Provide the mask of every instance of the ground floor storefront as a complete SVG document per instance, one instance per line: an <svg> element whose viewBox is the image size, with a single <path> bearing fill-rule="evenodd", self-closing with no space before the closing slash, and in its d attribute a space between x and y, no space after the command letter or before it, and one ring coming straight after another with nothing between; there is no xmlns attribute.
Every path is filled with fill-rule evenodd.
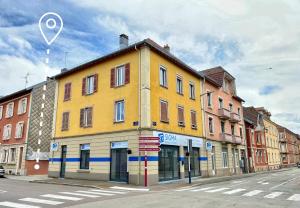
<svg viewBox="0 0 300 208"><path fill-rule="evenodd" d="M109 181L127 182L131 184L141 185L145 185L145 157L147 162L147 184L150 185L171 180L183 179L189 177L189 163L191 177L239 174L243 171L240 167L244 155L244 151L240 146L227 144L223 145L217 142L210 142L212 148L207 148L207 142L201 138L167 132L157 131L128 131L124 132L67 138L55 139L51 144L56 148L51 148L48 175L52 177L70 178ZM139 151L139 138L152 137L159 138L160 151L148 151L146 157L145 152ZM190 151L188 148L188 141L191 140L192 145Z"/></svg>

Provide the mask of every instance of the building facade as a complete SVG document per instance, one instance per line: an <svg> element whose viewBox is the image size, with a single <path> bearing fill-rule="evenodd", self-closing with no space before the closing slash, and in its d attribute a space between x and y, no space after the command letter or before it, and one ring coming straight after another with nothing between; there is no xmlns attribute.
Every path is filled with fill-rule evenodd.
<svg viewBox="0 0 300 208"><path fill-rule="evenodd" d="M267 149L268 163L268 168L271 170L280 168L281 160L279 146L279 135L276 123L274 123L271 119L271 113L266 110L265 108L261 107L260 108L256 108L256 109L259 113L263 115L263 119L265 130L266 145Z"/></svg>
<svg viewBox="0 0 300 208"><path fill-rule="evenodd" d="M255 172L264 171L268 170L268 161L266 141L265 132L266 131L265 124L263 118L263 114L259 113L254 107L243 107L245 126L247 144L247 148L249 161L249 171L251 172Z"/></svg>
<svg viewBox="0 0 300 208"><path fill-rule="evenodd" d="M4 167L7 174L24 175L34 175L47 174L49 159L49 148L53 130L52 127L54 106L55 82L51 80L47 80L47 81L26 89L1 98L0 101L0 130L1 134L0 155L0 162Z"/></svg>
<svg viewBox="0 0 300 208"><path fill-rule="evenodd" d="M242 106L243 100L239 97L237 95L235 84L235 78L221 67L214 68L202 71L205 78L203 82L204 84L202 96L203 96L204 119L203 119L205 127L205 138L212 148L208 152L208 176L217 176L239 174L246 171L246 155L244 131L244 124Z"/></svg>
<svg viewBox="0 0 300 208"><path fill-rule="evenodd" d="M187 142L192 139L191 162L191 176L199 176L206 172L206 159L203 143L201 101L200 96L201 92L200 83L202 76L172 55L167 47L162 47L149 39L128 46L128 37L120 35L120 50L62 73L56 76L57 83L55 133L52 143L52 149L49 168L49 176L54 177L77 178L110 181L121 181L141 185L145 185L145 155L147 155L148 166L147 171L147 184L155 184L162 181L184 178L187 176ZM139 151L140 138L158 137L161 151Z"/></svg>

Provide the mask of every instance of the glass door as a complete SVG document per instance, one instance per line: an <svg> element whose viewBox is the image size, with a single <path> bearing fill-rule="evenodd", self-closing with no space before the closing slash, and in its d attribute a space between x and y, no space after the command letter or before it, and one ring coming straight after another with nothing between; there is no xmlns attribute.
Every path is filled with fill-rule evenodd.
<svg viewBox="0 0 300 208"><path fill-rule="evenodd" d="M126 182L128 181L127 174L127 148L122 148L118 149L111 149L111 165L110 180L115 181L119 181Z"/></svg>
<svg viewBox="0 0 300 208"><path fill-rule="evenodd" d="M199 148L192 148L190 162L191 160L191 175L192 177L199 176L200 174L200 169L199 152ZM184 161L185 175L185 177L188 177L188 158L189 157L185 156ZM187 147L184 147L184 156L187 153L188 149Z"/></svg>
<svg viewBox="0 0 300 208"><path fill-rule="evenodd" d="M66 163L67 147L68 146L65 145L61 146L61 161L60 174L60 178L64 178L65 177Z"/></svg>
<svg viewBox="0 0 300 208"><path fill-rule="evenodd" d="M162 181L170 180L179 179L179 147L175 146L171 146L163 145L161 146L161 150L159 153L159 180Z"/></svg>

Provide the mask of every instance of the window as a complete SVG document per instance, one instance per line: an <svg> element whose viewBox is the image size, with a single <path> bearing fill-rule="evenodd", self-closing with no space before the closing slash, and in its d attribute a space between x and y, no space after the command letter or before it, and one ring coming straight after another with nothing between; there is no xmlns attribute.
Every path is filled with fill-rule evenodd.
<svg viewBox="0 0 300 208"><path fill-rule="evenodd" d="M195 97L195 87L193 83L190 83L189 86L190 99L193 99L194 101Z"/></svg>
<svg viewBox="0 0 300 208"><path fill-rule="evenodd" d="M243 138L243 130L241 126L240 129L240 137Z"/></svg>
<svg viewBox="0 0 300 208"><path fill-rule="evenodd" d="M225 79L224 78L223 86L223 90L226 92L228 92L229 84L227 80Z"/></svg>
<svg viewBox="0 0 300 208"><path fill-rule="evenodd" d="M15 137L16 138L22 138L23 136L24 122L19 122L16 124Z"/></svg>
<svg viewBox="0 0 300 208"><path fill-rule="evenodd" d="M235 130L234 125L231 125L231 134L234 135L235 135Z"/></svg>
<svg viewBox="0 0 300 208"><path fill-rule="evenodd" d="M197 127L196 112L196 111L191 110L191 125L192 129L196 129Z"/></svg>
<svg viewBox="0 0 300 208"><path fill-rule="evenodd" d="M178 106L178 125L183 127L184 125L185 127L184 116L184 108L182 106Z"/></svg>
<svg viewBox="0 0 300 208"><path fill-rule="evenodd" d="M238 113L239 117L241 114L240 110L242 109L238 108Z"/></svg>
<svg viewBox="0 0 300 208"><path fill-rule="evenodd" d="M62 131L67 131L69 128L69 114L71 113L67 112L63 112L62 121Z"/></svg>
<svg viewBox="0 0 300 208"><path fill-rule="evenodd" d="M123 65L116 68L116 86L121 86L125 84L125 65Z"/></svg>
<svg viewBox="0 0 300 208"><path fill-rule="evenodd" d="M160 100L160 118L161 122L169 122L168 113L168 102L163 100Z"/></svg>
<svg viewBox="0 0 300 208"><path fill-rule="evenodd" d="M9 162L14 163L16 159L16 148L12 148L10 149L10 153L9 156L10 154Z"/></svg>
<svg viewBox="0 0 300 208"><path fill-rule="evenodd" d="M124 100L120 100L122 101L116 101L115 104L115 122L120 122L124 121Z"/></svg>
<svg viewBox="0 0 300 208"><path fill-rule="evenodd" d="M10 139L11 135L11 133L12 125L10 124L8 124L4 126L3 135L3 140L5 140Z"/></svg>
<svg viewBox="0 0 300 208"><path fill-rule="evenodd" d="M207 92L207 100L208 104L207 102L208 106L208 107L212 107L212 96L211 92Z"/></svg>
<svg viewBox="0 0 300 208"><path fill-rule="evenodd" d="M225 133L225 122L223 121L221 121L221 133Z"/></svg>
<svg viewBox="0 0 300 208"><path fill-rule="evenodd" d="M223 109L223 99L221 98L219 98L219 109Z"/></svg>
<svg viewBox="0 0 300 208"><path fill-rule="evenodd" d="M3 106L0 106L0 121L2 119L3 115Z"/></svg>
<svg viewBox="0 0 300 208"><path fill-rule="evenodd" d="M2 158L1 162L4 163L6 163L8 158L8 150L4 149L2 154Z"/></svg>
<svg viewBox="0 0 300 208"><path fill-rule="evenodd" d="M214 133L213 120L213 118L211 117L209 117L209 131L210 133Z"/></svg>
<svg viewBox="0 0 300 208"><path fill-rule="evenodd" d="M235 163L236 167L239 167L239 154L238 149L235 149L235 161L236 165Z"/></svg>
<svg viewBox="0 0 300 208"><path fill-rule="evenodd" d="M71 99L71 83L67 83L65 84L64 93L64 101L67 101Z"/></svg>
<svg viewBox="0 0 300 208"><path fill-rule="evenodd" d="M230 112L234 111L233 110L233 104L231 103L230 102L229 107Z"/></svg>
<svg viewBox="0 0 300 208"><path fill-rule="evenodd" d="M167 87L167 71L164 67L160 66L160 85L164 87Z"/></svg>
<svg viewBox="0 0 300 208"><path fill-rule="evenodd" d="M21 99L18 103L18 114L22 114L26 113L27 103L27 98L25 98Z"/></svg>
<svg viewBox="0 0 300 208"><path fill-rule="evenodd" d="M224 148L223 146L222 151L222 166L223 168L227 168L228 166L228 155L227 148Z"/></svg>
<svg viewBox="0 0 300 208"><path fill-rule="evenodd" d="M6 118L9 118L13 116L14 103L12 102L8 104L6 108Z"/></svg>
<svg viewBox="0 0 300 208"><path fill-rule="evenodd" d="M96 92L98 87L98 74L96 74L83 78L82 83L82 95L88 95L92 94Z"/></svg>
<svg viewBox="0 0 300 208"><path fill-rule="evenodd" d="M80 127L84 127L84 128L88 127L92 127L92 122L93 108L91 107L86 107L88 108L84 108L80 110Z"/></svg>
<svg viewBox="0 0 300 208"><path fill-rule="evenodd" d="M81 144L80 147L80 169L89 169L90 152L90 144Z"/></svg>
<svg viewBox="0 0 300 208"><path fill-rule="evenodd" d="M176 79L176 87L177 93L182 95L183 93L183 82L181 77L179 76L177 76Z"/></svg>

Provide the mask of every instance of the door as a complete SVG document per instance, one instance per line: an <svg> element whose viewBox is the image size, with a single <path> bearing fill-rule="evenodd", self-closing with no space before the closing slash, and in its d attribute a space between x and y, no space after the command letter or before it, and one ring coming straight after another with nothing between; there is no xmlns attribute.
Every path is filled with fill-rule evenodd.
<svg viewBox="0 0 300 208"><path fill-rule="evenodd" d="M212 175L215 175L216 173L216 162L215 159L216 161L215 156L215 148L216 147L212 146L211 156L212 168Z"/></svg>
<svg viewBox="0 0 300 208"><path fill-rule="evenodd" d="M20 149L19 154L18 166L19 172L21 170L22 166L23 152L23 147L20 147L19 151Z"/></svg>
<svg viewBox="0 0 300 208"><path fill-rule="evenodd" d="M111 167L110 176L110 180L115 181L126 182L128 181L127 172L127 148L122 148L118 149L111 149Z"/></svg>
<svg viewBox="0 0 300 208"><path fill-rule="evenodd" d="M60 178L64 178L65 177L66 163L67 147L66 145L62 145L61 148L61 159L60 174Z"/></svg>
<svg viewBox="0 0 300 208"><path fill-rule="evenodd" d="M190 160L191 164L191 175L192 177L199 176L200 174L200 169L199 152L199 148L192 148ZM188 164L188 158L189 157L185 156L184 161L185 175L185 177L188 177L188 169L189 171ZM186 155L188 149L187 147L184 147L184 155Z"/></svg>
<svg viewBox="0 0 300 208"><path fill-rule="evenodd" d="M179 147L175 146L162 145L161 147L161 151L159 153L159 180L162 181L170 180L179 179Z"/></svg>

